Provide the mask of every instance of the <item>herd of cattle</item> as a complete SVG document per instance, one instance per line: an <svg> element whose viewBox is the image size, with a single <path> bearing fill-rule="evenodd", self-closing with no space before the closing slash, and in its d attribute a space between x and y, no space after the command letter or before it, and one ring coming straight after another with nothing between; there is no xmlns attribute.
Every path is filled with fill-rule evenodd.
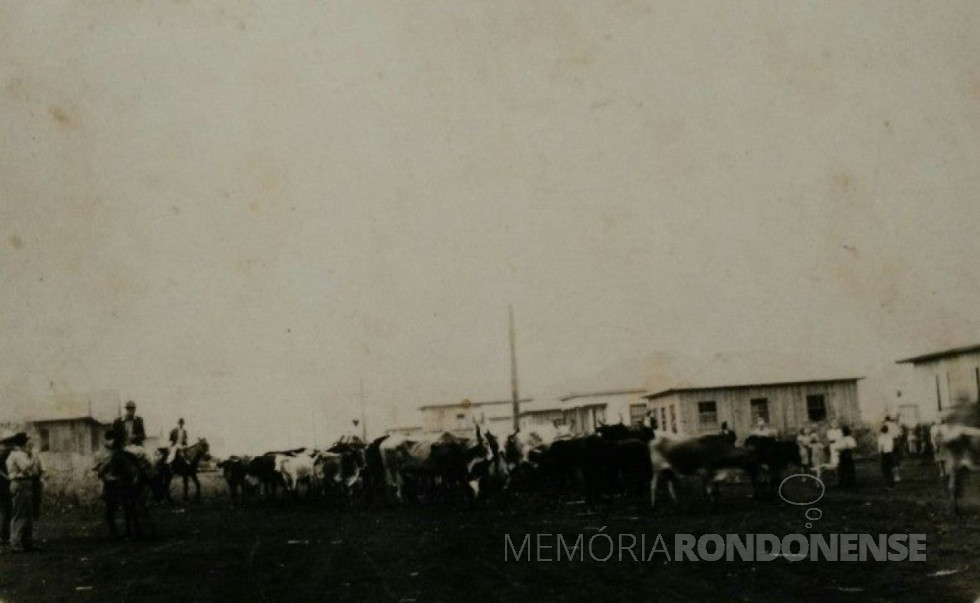
<svg viewBox="0 0 980 603"><path fill-rule="evenodd" d="M650 493L652 505L665 487L676 500L673 482L678 476L699 476L712 503L717 503L717 483L734 471L747 475L760 496L773 492L787 469L802 464L796 442L763 437L748 437L741 447L725 435L685 436L666 434L647 426L601 425L594 434L573 437L548 431L518 431L502 439L477 425L469 438L447 433L431 437L383 436L367 444L350 438L325 450L299 449L271 452L256 457L232 456L219 463L233 500L261 495L269 499L306 497L344 506L449 500L473 503L506 490L562 492L577 491L591 504L613 495Z"/></svg>

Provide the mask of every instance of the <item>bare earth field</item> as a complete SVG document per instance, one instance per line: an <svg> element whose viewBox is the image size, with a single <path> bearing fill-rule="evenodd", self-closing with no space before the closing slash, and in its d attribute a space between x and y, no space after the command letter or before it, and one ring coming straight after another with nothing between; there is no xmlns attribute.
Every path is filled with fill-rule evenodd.
<svg viewBox="0 0 980 603"><path fill-rule="evenodd" d="M38 528L43 553L0 556L0 601L15 603L38 601L455 601L802 601L975 601L980 594L980 515L975 504L958 518L950 516L942 486L929 467L908 459L903 466L903 480L893 492L884 491L875 465L859 465L860 489L846 493L830 488L818 505L824 516L807 530L802 507L752 501L747 486L735 484L724 489L722 510L711 515L695 481L684 483L678 492L683 504L666 505L651 515L642 499L619 499L590 513L574 498L550 499L541 495L515 495L472 511L445 505L336 512L304 504L258 504L234 509L215 483L207 484L205 503L153 508L155 534L141 541L109 540L98 508L48 511ZM881 533L927 533L927 562L722 562L665 562L662 554L649 562L613 558L608 561L526 561L504 560L506 533L518 544L526 533L561 533L570 542L583 533L587 539L602 527L615 539L619 533L646 534L649 543L661 533L672 550L674 533ZM967 486L975 502L978 480L973 478Z"/></svg>

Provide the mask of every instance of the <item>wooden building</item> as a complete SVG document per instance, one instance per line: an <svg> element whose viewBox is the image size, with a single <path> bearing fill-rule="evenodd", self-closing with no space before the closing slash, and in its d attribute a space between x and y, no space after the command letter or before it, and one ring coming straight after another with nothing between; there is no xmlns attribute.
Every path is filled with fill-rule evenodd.
<svg viewBox="0 0 980 603"><path fill-rule="evenodd" d="M903 394L897 406L898 414L902 422L909 425L936 420L941 412L958 403L967 402L980 403L980 344L963 347L959 347L898 360L897 363L911 365L916 373L914 382L911 388Z"/></svg>
<svg viewBox="0 0 980 603"><path fill-rule="evenodd" d="M448 432L465 436L473 433L474 424L479 423L495 434L508 434L513 432L512 400L501 400L472 402L467 399L461 402L425 405L419 408L422 418L422 433L437 433ZM529 429L533 426L554 421L561 418L561 409L557 403L535 402L531 399L521 399L520 426L524 429Z"/></svg>
<svg viewBox="0 0 980 603"><path fill-rule="evenodd" d="M845 425L857 425L860 421L857 383L860 378L848 378L731 385L714 385L678 387L654 392L644 396L655 419L662 429L670 432L699 435L718 432L725 421L741 440L753 430L760 416L783 437L795 434L805 425L813 424L822 430L835 418Z"/></svg>
<svg viewBox="0 0 980 603"><path fill-rule="evenodd" d="M72 417L35 420L29 423L29 431L36 440L36 448L42 455L67 454L75 454L85 456L90 456L105 448L105 436L112 424L101 422L90 416Z"/></svg>
<svg viewBox="0 0 980 603"><path fill-rule="evenodd" d="M112 390L90 392L66 392L39 399L25 399L6 405L0 405L0 426L27 432L44 469L45 491L48 495L92 500L99 495L100 485L92 469L98 452L105 449L105 435L118 412L120 399L118 393Z"/></svg>
<svg viewBox="0 0 980 603"><path fill-rule="evenodd" d="M561 397L563 422L572 434L589 434L594 432L597 426L603 423L611 423L638 424L642 423L647 412L647 403L641 396L646 389L616 389L586 393L574 393Z"/></svg>

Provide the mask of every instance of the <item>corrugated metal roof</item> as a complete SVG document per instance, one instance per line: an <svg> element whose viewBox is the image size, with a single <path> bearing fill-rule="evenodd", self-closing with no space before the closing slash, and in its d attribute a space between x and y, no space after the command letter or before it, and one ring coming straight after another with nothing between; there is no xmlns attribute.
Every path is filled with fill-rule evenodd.
<svg viewBox="0 0 980 603"><path fill-rule="evenodd" d="M959 347L908 358L897 360L895 364L903 364L907 363L914 364L919 364L943 359L969 353L980 352L980 343L974 345Z"/></svg>
<svg viewBox="0 0 980 603"><path fill-rule="evenodd" d="M419 407L419 410L424 410L436 408L449 408L458 407L462 408L483 406L506 405L512 404L512 400L482 401L470 402L465 407L463 402L441 403L424 405ZM518 399L521 404L533 402L533 398Z"/></svg>
<svg viewBox="0 0 980 603"><path fill-rule="evenodd" d="M826 383L855 382L864 378L862 377L845 377L841 378L819 379L808 379L796 381L788 381L761 383L729 384L730 385L721 384L717 385L695 386L672 388L642 396L643 398L649 400L680 392L701 391L723 389L741 389L763 387L796 386L806 384Z"/></svg>
<svg viewBox="0 0 980 603"><path fill-rule="evenodd" d="M561 402L567 402L575 399L586 398L596 398L635 394L646 392L648 390L642 389L619 389L617 390L612 390L587 393L577 393L569 394L560 398Z"/></svg>

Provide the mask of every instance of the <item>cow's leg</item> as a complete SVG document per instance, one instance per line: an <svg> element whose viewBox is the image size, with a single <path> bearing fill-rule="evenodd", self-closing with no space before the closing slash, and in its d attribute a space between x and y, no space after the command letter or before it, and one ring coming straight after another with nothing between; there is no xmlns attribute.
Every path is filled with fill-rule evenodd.
<svg viewBox="0 0 980 603"><path fill-rule="evenodd" d="M479 498L480 490L480 481L477 477L477 479L472 479L468 481L468 486L470 490L472 498L470 503L475 505Z"/></svg>
<svg viewBox="0 0 980 603"><path fill-rule="evenodd" d="M403 503L403 496L404 482L402 474L399 470L395 475L395 479L393 481L393 490L395 501L398 505L399 504Z"/></svg>
<svg viewBox="0 0 980 603"><path fill-rule="evenodd" d="M712 512L716 512L718 508L718 495L719 485L717 481L715 481L715 476L709 474L705 479L705 491L708 499L711 506Z"/></svg>
<svg viewBox="0 0 980 603"><path fill-rule="evenodd" d="M661 471L654 469L650 487L651 507L652 510L656 508L656 500L659 480Z"/></svg>
<svg viewBox="0 0 980 603"><path fill-rule="evenodd" d="M959 484L957 479L957 475L960 469L955 461L951 466L948 472L948 488L951 504L951 509L954 514L958 514L958 506Z"/></svg>
<svg viewBox="0 0 980 603"><path fill-rule="evenodd" d="M668 491L670 495L672 500L676 505L677 499L675 487L675 475L667 475L667 483Z"/></svg>

